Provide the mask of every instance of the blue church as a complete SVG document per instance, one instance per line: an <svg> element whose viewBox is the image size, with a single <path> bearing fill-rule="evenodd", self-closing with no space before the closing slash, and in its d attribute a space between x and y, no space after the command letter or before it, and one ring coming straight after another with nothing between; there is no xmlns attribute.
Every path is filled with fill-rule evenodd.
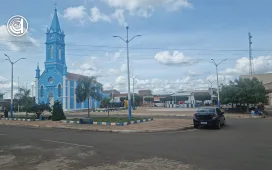
<svg viewBox="0 0 272 170"><path fill-rule="evenodd" d="M48 103L53 104L55 100L61 101L63 106L64 111L84 109L88 108L88 100L82 103L77 103L76 100L75 90L78 83L76 82L80 79L86 76L71 73L67 72L67 69L65 57L65 33L61 30L57 13L57 10L55 9L54 15L49 29L47 29L46 36L46 52L45 69L41 75L40 72L39 65L37 65L36 74L36 87L35 91L36 97L36 103ZM91 99L89 104L90 108L100 108L100 102Z"/></svg>

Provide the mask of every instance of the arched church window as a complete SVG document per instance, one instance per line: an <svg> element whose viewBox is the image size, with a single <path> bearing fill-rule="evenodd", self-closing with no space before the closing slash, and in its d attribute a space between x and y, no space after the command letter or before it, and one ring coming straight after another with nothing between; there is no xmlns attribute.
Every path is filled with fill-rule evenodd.
<svg viewBox="0 0 272 170"><path fill-rule="evenodd" d="M61 97L61 85L59 83L58 88L58 97Z"/></svg>
<svg viewBox="0 0 272 170"><path fill-rule="evenodd" d="M53 46L50 46L50 58L53 58Z"/></svg>
<svg viewBox="0 0 272 170"><path fill-rule="evenodd" d="M60 61L61 59L61 49L62 51L61 47L59 47L58 52L58 56Z"/></svg>
<svg viewBox="0 0 272 170"><path fill-rule="evenodd" d="M42 99L44 96L44 87L42 85L40 89L40 95Z"/></svg>

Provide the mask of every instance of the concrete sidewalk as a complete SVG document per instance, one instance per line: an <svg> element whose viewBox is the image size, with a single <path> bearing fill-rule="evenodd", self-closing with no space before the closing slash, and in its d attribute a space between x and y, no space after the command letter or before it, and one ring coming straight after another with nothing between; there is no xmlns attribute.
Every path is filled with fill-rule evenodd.
<svg viewBox="0 0 272 170"><path fill-rule="evenodd" d="M0 124L4 125L17 126L27 127L46 128L62 128L67 129L82 130L89 131L106 132L127 133L134 133L155 132L176 131L181 130L188 129L192 128L192 120L180 119L154 119L153 121L140 123L138 124L134 124L126 126L114 126L96 125L74 124L68 124L59 122L49 121L42 121L24 122L8 120L0 120Z"/></svg>

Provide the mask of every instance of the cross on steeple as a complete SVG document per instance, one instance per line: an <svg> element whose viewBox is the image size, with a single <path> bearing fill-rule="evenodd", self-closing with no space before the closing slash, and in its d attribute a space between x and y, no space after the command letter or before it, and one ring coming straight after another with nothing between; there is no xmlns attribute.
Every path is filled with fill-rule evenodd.
<svg viewBox="0 0 272 170"><path fill-rule="evenodd" d="M55 0L54 7L55 5L55 11L57 8L57 2Z"/></svg>

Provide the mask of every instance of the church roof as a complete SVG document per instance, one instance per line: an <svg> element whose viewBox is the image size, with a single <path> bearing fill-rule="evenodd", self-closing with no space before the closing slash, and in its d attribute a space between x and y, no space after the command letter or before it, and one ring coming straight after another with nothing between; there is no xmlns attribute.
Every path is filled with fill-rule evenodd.
<svg viewBox="0 0 272 170"><path fill-rule="evenodd" d="M50 32L52 30L54 32L61 32L61 30L58 17L57 13L57 9L55 9L54 15L51 23Z"/></svg>
<svg viewBox="0 0 272 170"><path fill-rule="evenodd" d="M79 80L81 78L86 78L89 76L86 76L78 74L72 73L68 73L67 77L69 81L70 80Z"/></svg>

